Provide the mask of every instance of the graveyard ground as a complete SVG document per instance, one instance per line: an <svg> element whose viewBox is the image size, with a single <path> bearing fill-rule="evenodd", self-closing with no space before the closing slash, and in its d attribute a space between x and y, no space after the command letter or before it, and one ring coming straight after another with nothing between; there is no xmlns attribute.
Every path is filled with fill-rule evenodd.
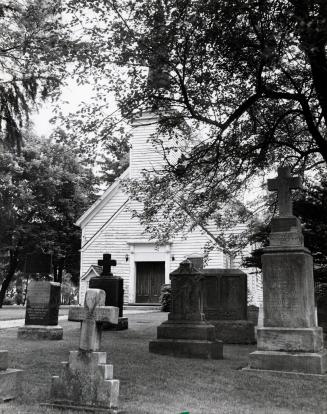
<svg viewBox="0 0 327 414"><path fill-rule="evenodd" d="M107 352L109 361L114 364L114 378L120 380L120 413L125 414L176 414L187 411L191 414L250 413L284 414L289 413L327 413L327 377L297 376L287 374L245 372L239 369L246 366L249 352L255 349L255 346L224 345L224 360L208 360L175 358L148 353L148 341L156 337L156 326L168 318L166 313L146 313L129 316L130 330L115 332L103 332L102 350ZM15 402L0 404L0 414L48 414L61 412L39 406L39 403L48 401L51 375L59 374L60 362L67 360L69 351L78 349L79 324L65 321L61 323L64 329L64 339L60 341L31 341L17 340L17 328L1 329L1 349L9 350L10 368L23 368L23 392Z"/></svg>
<svg viewBox="0 0 327 414"><path fill-rule="evenodd" d="M0 310L0 321L4 321L20 319L25 319L26 308L22 306L17 306L10 305L6 306L3 306ZM60 307L60 310L59 315L68 315L68 307L69 306L65 305Z"/></svg>

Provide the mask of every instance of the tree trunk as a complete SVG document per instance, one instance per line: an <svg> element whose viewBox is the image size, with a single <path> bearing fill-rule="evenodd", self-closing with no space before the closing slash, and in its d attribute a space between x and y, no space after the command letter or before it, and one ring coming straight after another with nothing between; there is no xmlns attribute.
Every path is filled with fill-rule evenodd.
<svg viewBox="0 0 327 414"><path fill-rule="evenodd" d="M10 257L9 268L4 280L1 286L0 293L0 308L2 308L3 303L6 293L6 292L15 273L17 269L18 262L18 258L17 251L10 250Z"/></svg>

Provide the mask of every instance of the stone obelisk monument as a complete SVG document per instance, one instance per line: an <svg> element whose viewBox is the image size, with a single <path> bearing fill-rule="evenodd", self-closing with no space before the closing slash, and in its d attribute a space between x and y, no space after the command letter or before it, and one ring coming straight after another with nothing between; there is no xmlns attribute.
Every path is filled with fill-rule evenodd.
<svg viewBox="0 0 327 414"><path fill-rule="evenodd" d="M301 188L301 181L299 177L291 177L289 167L279 167L277 178L268 180L268 190L277 191L279 215L271 221L270 245L264 249L262 257L263 287L264 317L263 326L257 329L257 351L250 354L250 369L289 371L314 374L324 374L327 370L327 350L324 349L322 328L318 327L315 308L314 295L313 266L312 257L308 249L304 247L300 221L292 212L291 189Z"/></svg>

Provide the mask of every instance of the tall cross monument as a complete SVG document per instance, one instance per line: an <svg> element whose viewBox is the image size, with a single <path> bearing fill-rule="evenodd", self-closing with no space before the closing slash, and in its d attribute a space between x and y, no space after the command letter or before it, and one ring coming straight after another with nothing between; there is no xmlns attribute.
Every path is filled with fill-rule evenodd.
<svg viewBox="0 0 327 414"><path fill-rule="evenodd" d="M293 216L292 207L291 189L297 189L302 188L302 182L300 176L292 177L290 173L290 169L287 165L286 167L278 167L278 175L276 178L268 180L268 191L277 191L278 202L279 216L284 217Z"/></svg>
<svg viewBox="0 0 327 414"><path fill-rule="evenodd" d="M263 279L263 302L264 316L263 327L257 328L257 351L250 354L250 369L281 371L291 371L309 374L324 374L327 370L327 352L324 348L322 328L318 327L314 299L313 264L311 253L304 246L300 220L292 214L291 189L301 188L301 182L299 177L292 177L288 167L279 167L277 178L268 181L268 190L278 192L278 198L279 216L273 218L271 224L270 245L263 249L263 254L261 258Z"/></svg>

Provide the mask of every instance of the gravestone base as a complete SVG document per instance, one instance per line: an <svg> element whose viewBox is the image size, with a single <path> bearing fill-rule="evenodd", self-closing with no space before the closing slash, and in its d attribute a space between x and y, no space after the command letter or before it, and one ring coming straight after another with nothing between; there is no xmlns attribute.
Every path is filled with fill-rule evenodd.
<svg viewBox="0 0 327 414"><path fill-rule="evenodd" d="M102 330L107 331L105 330L116 331L124 330L128 329L128 318L126 317L118 317L118 324L113 324L108 322L104 322L102 325Z"/></svg>
<svg viewBox="0 0 327 414"><path fill-rule="evenodd" d="M18 396L21 391L22 383L22 370L14 369L8 369L8 351L2 349L0 352L0 402L8 401L14 399Z"/></svg>
<svg viewBox="0 0 327 414"><path fill-rule="evenodd" d="M66 404L58 403L59 404L53 403L41 403L40 406L43 406L49 408L56 409L61 411L65 414L78 413L76 414L85 413L100 414L104 413L109 414L118 414L118 410L116 409L101 408L82 406L70 404L68 401Z"/></svg>
<svg viewBox="0 0 327 414"><path fill-rule="evenodd" d="M172 322L174 321L168 321L162 323L157 329L157 340L151 341L149 344L149 352L165 355L170 355L180 357L210 359L223 359L223 342L215 339L215 330L214 326L200 321L196 322L184 321Z"/></svg>
<svg viewBox="0 0 327 414"><path fill-rule="evenodd" d="M63 337L63 328L58 325L54 326L32 325L26 325L20 328L19 326L17 335L18 339L39 340L61 340Z"/></svg>
<svg viewBox="0 0 327 414"><path fill-rule="evenodd" d="M317 353L297 352L267 351L255 351L249 355L250 360L249 369L262 370L268 370L286 372L296 372L306 374L325 374L327 371L327 350L325 349Z"/></svg>
<svg viewBox="0 0 327 414"><path fill-rule="evenodd" d="M275 351L316 353L322 351L324 345L322 327L302 328L265 327L257 328L257 351Z"/></svg>
<svg viewBox="0 0 327 414"><path fill-rule="evenodd" d="M106 361L107 356L105 352L80 351L70 351L69 362L63 362L60 376L53 376L51 390L51 405L65 409L72 409L75 407L81 411L85 411L102 412L117 413L119 390L119 380L113 380L113 365L107 364Z"/></svg>
<svg viewBox="0 0 327 414"><path fill-rule="evenodd" d="M216 339L228 344L252 344L256 342L255 335L254 323L250 321L244 320L208 320L209 323L215 327Z"/></svg>

